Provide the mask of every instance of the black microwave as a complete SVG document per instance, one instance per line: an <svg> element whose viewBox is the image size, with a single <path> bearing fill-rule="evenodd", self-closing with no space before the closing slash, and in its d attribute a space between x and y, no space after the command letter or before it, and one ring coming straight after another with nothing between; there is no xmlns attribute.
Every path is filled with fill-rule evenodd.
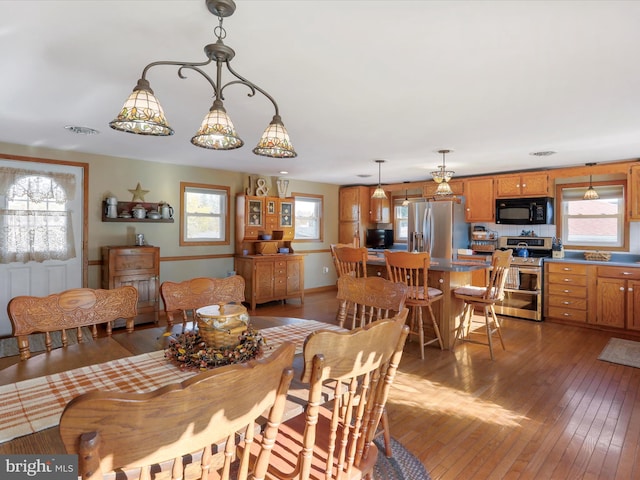
<svg viewBox="0 0 640 480"><path fill-rule="evenodd" d="M496 224L528 225L543 224L553 224L553 199L548 197L542 197L538 198L527 198L497 199L495 212Z"/></svg>

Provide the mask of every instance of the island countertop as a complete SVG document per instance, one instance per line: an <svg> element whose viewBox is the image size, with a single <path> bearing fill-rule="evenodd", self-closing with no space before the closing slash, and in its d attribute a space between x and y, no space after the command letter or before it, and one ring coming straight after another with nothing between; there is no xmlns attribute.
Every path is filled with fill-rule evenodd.
<svg viewBox="0 0 640 480"><path fill-rule="evenodd" d="M475 270L486 269L489 264L485 261L461 260L440 258L432 258L429 270L431 271L448 272L470 272ZM367 265L378 266L385 266L385 259L383 254L373 255L369 254L367 261Z"/></svg>

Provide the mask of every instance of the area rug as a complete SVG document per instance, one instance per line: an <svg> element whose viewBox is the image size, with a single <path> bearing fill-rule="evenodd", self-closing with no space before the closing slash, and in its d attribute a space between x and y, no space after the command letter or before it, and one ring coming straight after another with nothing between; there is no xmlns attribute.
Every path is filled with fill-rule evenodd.
<svg viewBox="0 0 640 480"><path fill-rule="evenodd" d="M377 437L374 441L380 451L377 462L374 468L374 478L377 480L430 480L430 477L424 466L419 459L409 452L406 448L393 438L391 440L392 458L387 458L384 454L384 440Z"/></svg>
<svg viewBox="0 0 640 480"><path fill-rule="evenodd" d="M633 367L640 368L640 342L616 338L611 338L597 359L609 362Z"/></svg>
<svg viewBox="0 0 640 480"><path fill-rule="evenodd" d="M13 337L0 339L0 358L17 355L19 354L17 338ZM46 350L45 343L45 335L41 333L39 334L32 334L29 339L30 343L30 350L32 353L41 352ZM52 344L53 348L58 348L62 346L61 336L60 332L51 332ZM69 345L77 344L77 337L75 329L67 330L67 336ZM90 328L83 327L83 334L82 343L91 342L93 341Z"/></svg>

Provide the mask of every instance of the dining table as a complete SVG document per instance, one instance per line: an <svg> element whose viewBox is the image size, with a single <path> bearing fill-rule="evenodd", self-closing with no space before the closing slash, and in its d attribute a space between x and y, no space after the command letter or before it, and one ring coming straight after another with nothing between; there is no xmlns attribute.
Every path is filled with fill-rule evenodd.
<svg viewBox="0 0 640 480"><path fill-rule="evenodd" d="M165 357L164 352L172 338L193 329L193 321L168 327L158 326L137 329L130 333L114 330L113 336L103 336L77 344L34 355L27 360L17 362L0 370L0 454L64 454L65 450L59 435L58 422L65 405L72 398L87 391L98 389L137 392L150 391L170 383L177 383L200 372L196 369L186 369ZM250 325L262 334L264 340L263 355L267 355L285 341L293 342L297 348L294 363L294 379L289 390L283 421L302 413L309 390L299 380L303 366L302 351L305 339L311 332L322 329L346 331L338 326L324 322L289 317L251 316Z"/></svg>

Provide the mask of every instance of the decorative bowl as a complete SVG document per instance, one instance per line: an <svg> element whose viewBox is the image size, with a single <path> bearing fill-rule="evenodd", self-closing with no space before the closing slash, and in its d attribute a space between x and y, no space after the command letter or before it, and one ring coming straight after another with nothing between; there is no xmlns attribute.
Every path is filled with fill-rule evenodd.
<svg viewBox="0 0 640 480"><path fill-rule="evenodd" d="M158 220L156 219L161 219L162 217L161 213L157 212L148 212L146 216L150 219Z"/></svg>
<svg viewBox="0 0 640 480"><path fill-rule="evenodd" d="M270 240L272 239L272 235L270 234L264 234L260 235L260 237L262 240Z"/></svg>

